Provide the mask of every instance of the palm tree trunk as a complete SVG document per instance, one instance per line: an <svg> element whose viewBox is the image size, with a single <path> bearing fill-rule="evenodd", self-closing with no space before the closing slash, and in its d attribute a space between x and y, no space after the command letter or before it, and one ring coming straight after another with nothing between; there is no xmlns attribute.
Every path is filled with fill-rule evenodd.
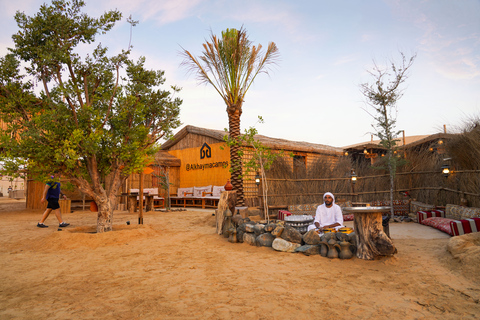
<svg viewBox="0 0 480 320"><path fill-rule="evenodd" d="M230 158L232 171L231 176L231 181L233 188L237 194L237 206L245 206L243 188L242 165L242 160L238 153L240 147L235 145L230 148ZM229 118L229 135L232 140L237 138L241 134L240 128L240 124L241 108L236 107L233 112L228 112Z"/></svg>

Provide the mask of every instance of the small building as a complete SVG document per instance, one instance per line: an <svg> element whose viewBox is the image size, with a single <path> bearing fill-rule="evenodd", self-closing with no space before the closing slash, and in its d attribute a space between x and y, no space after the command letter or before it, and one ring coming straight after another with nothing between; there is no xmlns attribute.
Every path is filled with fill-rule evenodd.
<svg viewBox="0 0 480 320"><path fill-rule="evenodd" d="M175 194L178 188L197 187L212 185L224 185L230 177L230 153L229 148L224 141L225 131L202 128L188 125L183 128L171 139L161 146L162 152L166 152L180 161L181 165L174 167L170 166L168 170L169 180L171 184L170 194ZM283 150L287 154L293 157L287 156L293 172L304 172L317 159L321 158L334 165L343 154L343 149L324 145L305 142L299 142L272 138L256 134L255 139L275 151ZM258 197L258 191L254 180L255 172L244 178L244 195L248 206L253 203L248 200ZM252 155L246 152L244 157L248 158ZM163 166L160 160L156 165Z"/></svg>

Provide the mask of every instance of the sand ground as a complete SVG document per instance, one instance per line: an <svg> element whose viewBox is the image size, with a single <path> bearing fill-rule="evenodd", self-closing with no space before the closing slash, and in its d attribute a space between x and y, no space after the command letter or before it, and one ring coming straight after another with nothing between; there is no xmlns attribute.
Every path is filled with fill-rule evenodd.
<svg viewBox="0 0 480 320"><path fill-rule="evenodd" d="M137 225L137 215L124 212L114 212L114 232L102 234L92 234L96 221L96 214L89 211L82 211L64 215L65 220L72 225L59 232L56 218L52 215L45 221L49 228L41 229L35 226L41 215L41 210L24 210L25 203L4 199L0 200L0 268L1 272L0 293L0 319L359 319L475 319L480 317L480 288L478 277L480 269L478 265L466 269L445 250L450 236L431 228L413 223L391 223L390 232L399 252L395 256L369 261L354 258L350 260L329 259L319 256L277 252L270 248L259 248L244 244L233 244L215 233L213 210L195 210L165 213L157 212L145 214L145 225Z"/></svg>

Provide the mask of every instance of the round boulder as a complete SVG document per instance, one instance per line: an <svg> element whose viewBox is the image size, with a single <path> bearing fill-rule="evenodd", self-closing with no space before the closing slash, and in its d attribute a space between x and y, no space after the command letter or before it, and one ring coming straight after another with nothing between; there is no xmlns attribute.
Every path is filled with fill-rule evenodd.
<svg viewBox="0 0 480 320"><path fill-rule="evenodd" d="M304 245L295 249L295 252L299 252L304 254L308 256L312 255L316 255L320 254L320 250L319 245Z"/></svg>
<svg viewBox="0 0 480 320"><path fill-rule="evenodd" d="M244 233L243 236L243 242L251 245L255 245L256 241L256 238L254 234L252 233Z"/></svg>
<svg viewBox="0 0 480 320"><path fill-rule="evenodd" d="M281 235L281 238L287 241L300 244L302 243L302 235L299 231L294 228L290 226L286 226L283 231Z"/></svg>
<svg viewBox="0 0 480 320"><path fill-rule="evenodd" d="M293 243L280 238L276 238L273 242L272 244L272 248L277 251L286 252L295 252L295 249L301 246L301 245L297 243Z"/></svg>
<svg viewBox="0 0 480 320"><path fill-rule="evenodd" d="M314 230L310 230L303 235L303 240L306 244L311 245L318 245L321 241L319 234Z"/></svg>
<svg viewBox="0 0 480 320"><path fill-rule="evenodd" d="M257 246L272 247L272 244L275 238L274 236L269 233L264 233L257 236L257 237L255 241Z"/></svg>

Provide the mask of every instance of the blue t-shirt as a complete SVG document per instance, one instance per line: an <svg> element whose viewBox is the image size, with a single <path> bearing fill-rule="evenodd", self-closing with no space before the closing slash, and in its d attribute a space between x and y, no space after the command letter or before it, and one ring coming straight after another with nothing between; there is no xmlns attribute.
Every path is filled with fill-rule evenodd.
<svg viewBox="0 0 480 320"><path fill-rule="evenodd" d="M60 197L60 183L58 182L51 181L46 183L50 188L48 189L46 197L47 201L50 198L55 198L59 199Z"/></svg>

